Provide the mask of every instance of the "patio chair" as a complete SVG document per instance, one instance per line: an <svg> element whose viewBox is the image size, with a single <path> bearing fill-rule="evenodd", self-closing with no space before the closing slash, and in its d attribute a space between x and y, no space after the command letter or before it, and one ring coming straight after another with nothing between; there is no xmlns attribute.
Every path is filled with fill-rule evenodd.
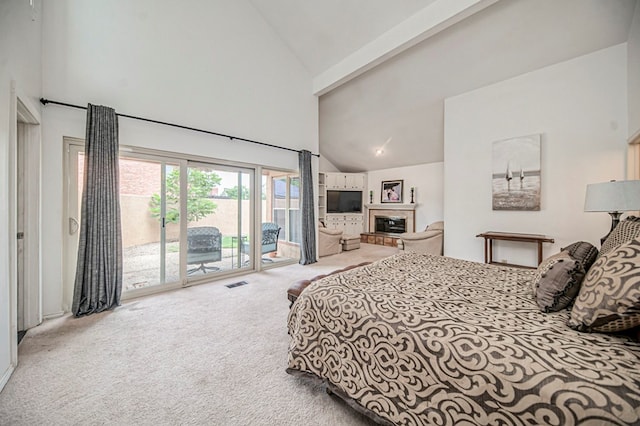
<svg viewBox="0 0 640 426"><path fill-rule="evenodd" d="M262 223L261 230L262 235L261 240L261 255L277 251L277 248L279 233L281 229L276 223L266 222ZM242 253L250 255L250 245L249 241L243 241L242 246ZM262 262L272 262L274 260L262 257Z"/></svg>
<svg viewBox="0 0 640 426"><path fill-rule="evenodd" d="M195 227L187 229L187 265L200 265L197 267L187 270L188 275L194 273L200 270L204 273L208 271L218 271L220 268L213 266L206 266L207 263L218 262L222 260L222 236L217 227L204 226L206 227Z"/></svg>

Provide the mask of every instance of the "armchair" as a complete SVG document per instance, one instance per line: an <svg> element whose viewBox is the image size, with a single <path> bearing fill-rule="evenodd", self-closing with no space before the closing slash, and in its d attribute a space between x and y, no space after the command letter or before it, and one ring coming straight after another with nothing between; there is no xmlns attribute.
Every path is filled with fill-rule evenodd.
<svg viewBox="0 0 640 426"><path fill-rule="evenodd" d="M322 222L319 222L318 227L319 227L318 238L318 256L321 257L341 253L342 249L342 245L341 242L343 231L339 230L326 228Z"/></svg>
<svg viewBox="0 0 640 426"><path fill-rule="evenodd" d="M398 247L408 251L441 255L443 254L443 247L444 225L443 221L431 223L423 232L405 233L399 235L401 244Z"/></svg>

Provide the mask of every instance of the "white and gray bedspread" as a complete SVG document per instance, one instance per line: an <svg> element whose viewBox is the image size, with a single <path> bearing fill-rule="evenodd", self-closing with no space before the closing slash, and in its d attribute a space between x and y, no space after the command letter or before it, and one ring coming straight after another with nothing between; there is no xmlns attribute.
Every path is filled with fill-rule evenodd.
<svg viewBox="0 0 640 426"><path fill-rule="evenodd" d="M544 313L537 308L529 282L535 271L483 264L444 257L409 253L401 253L366 266L321 279L308 287L292 307L287 324L291 338L287 372L320 378L352 404L380 422L394 424L476 424L507 425L640 424L640 344L624 336L580 333L567 327L568 312Z"/></svg>

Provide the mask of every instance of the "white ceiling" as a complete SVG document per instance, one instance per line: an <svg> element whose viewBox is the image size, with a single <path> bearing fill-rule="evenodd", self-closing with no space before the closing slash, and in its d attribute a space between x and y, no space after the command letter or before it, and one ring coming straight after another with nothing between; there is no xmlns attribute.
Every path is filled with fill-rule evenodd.
<svg viewBox="0 0 640 426"><path fill-rule="evenodd" d="M322 96L320 100L320 153L342 171L351 172L372 170L443 161L443 99L626 41L636 0L501 0L496 3L416 45ZM319 74L435 1L341 0L325 0L321 2L286 0L250 0L313 75ZM377 157L374 151L384 145L384 153Z"/></svg>
<svg viewBox="0 0 640 426"><path fill-rule="evenodd" d="M321 0L317 1L303 0L249 0L307 68L312 76L316 76L377 37L408 18L431 3L436 0Z"/></svg>

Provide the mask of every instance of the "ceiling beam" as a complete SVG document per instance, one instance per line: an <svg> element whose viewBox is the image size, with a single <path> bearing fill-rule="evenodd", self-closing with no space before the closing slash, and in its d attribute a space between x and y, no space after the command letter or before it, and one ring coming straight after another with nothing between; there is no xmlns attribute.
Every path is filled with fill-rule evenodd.
<svg viewBox="0 0 640 426"><path fill-rule="evenodd" d="M416 14L383 34L314 78L313 83L313 91L316 96L320 96L330 91L380 64L394 56L495 3L500 0L436 0Z"/></svg>

